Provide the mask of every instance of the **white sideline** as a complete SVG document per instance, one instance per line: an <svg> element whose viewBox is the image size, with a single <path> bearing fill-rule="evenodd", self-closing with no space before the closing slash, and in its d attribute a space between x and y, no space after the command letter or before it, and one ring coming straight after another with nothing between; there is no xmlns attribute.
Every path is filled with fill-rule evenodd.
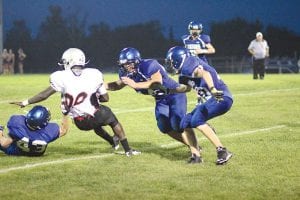
<svg viewBox="0 0 300 200"><path fill-rule="evenodd" d="M105 154L90 156L75 157L71 158L55 160L51 161L42 162L38 163L28 164L22 166L6 168L7 169L0 169L0 174L4 174L12 171L16 171L20 170L29 169L41 166L45 166L49 165L60 164L73 161L83 160L96 159L108 157L115 155L114 153L108 153L110 154ZM220 138L224 138L240 136L244 135L257 133L261 132L265 132L276 129L280 129L286 127L286 125L277 125L275 126L258 129L251 130L233 133L226 135L221 135ZM174 143L164 144L166 145L161 145L162 148L168 148L182 145L182 144L178 142ZM200 139L204 141L204 138Z"/></svg>

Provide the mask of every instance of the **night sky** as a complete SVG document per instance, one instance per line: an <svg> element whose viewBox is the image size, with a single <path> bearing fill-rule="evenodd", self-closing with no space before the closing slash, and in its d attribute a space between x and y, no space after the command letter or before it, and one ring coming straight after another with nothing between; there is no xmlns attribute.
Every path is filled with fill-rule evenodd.
<svg viewBox="0 0 300 200"><path fill-rule="evenodd" d="M257 18L266 26L270 24L286 28L300 34L300 0L205 0L3 0L3 17L4 31L7 31L12 25L14 20L24 19L30 30L35 34L41 23L49 13L48 10L49 5L59 5L63 10L64 14L78 13L79 20L86 16L87 27L92 24L95 24L102 21L108 24L112 28L154 20L160 20L166 34L172 25L176 39L187 32L187 24L191 21L200 21L204 26L204 30L209 30L211 22L217 22L231 19L236 17L240 17L253 23Z"/></svg>

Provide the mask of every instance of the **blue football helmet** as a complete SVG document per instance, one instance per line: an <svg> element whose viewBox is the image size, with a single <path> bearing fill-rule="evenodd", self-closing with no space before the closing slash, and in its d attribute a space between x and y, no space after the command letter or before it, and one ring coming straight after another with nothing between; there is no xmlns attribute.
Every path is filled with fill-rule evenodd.
<svg viewBox="0 0 300 200"><path fill-rule="evenodd" d="M189 31L196 30L202 31L203 27L204 26L200 23L193 21L191 21L188 25L188 29Z"/></svg>
<svg viewBox="0 0 300 200"><path fill-rule="evenodd" d="M190 55L189 51L184 47L180 46L177 46L170 48L167 54L165 61L166 61L166 65L174 68L179 71L181 71L180 70L185 59L187 57Z"/></svg>
<svg viewBox="0 0 300 200"><path fill-rule="evenodd" d="M123 66L124 64L128 64L132 63L137 64L141 61L141 57L139 51L136 49L131 47L127 47L127 48L122 49L119 55L119 62L118 60L119 65Z"/></svg>
<svg viewBox="0 0 300 200"><path fill-rule="evenodd" d="M51 117L51 113L50 112L47 108L43 106L42 106L39 105L35 106L29 111L25 117L25 121L27 126L32 130L36 130L44 128L47 126L49 121Z"/></svg>

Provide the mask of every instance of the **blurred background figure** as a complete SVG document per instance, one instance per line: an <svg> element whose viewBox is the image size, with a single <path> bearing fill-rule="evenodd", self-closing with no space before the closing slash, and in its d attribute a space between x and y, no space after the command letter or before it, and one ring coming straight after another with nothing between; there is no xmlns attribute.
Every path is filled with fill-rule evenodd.
<svg viewBox="0 0 300 200"><path fill-rule="evenodd" d="M14 54L12 49L9 49L8 54L8 60L9 70L9 74L14 74L15 60L15 54Z"/></svg>
<svg viewBox="0 0 300 200"><path fill-rule="evenodd" d="M20 49L19 47L18 52L18 69L20 74L23 74L24 72L24 61L26 57L26 55L21 47Z"/></svg>
<svg viewBox="0 0 300 200"><path fill-rule="evenodd" d="M256 39L252 40L249 45L248 50L252 56L253 72L253 79L258 79L258 74L260 79L264 79L265 71L265 62L267 57L269 57L269 47L267 41L263 39L263 35L261 32L257 32L256 35Z"/></svg>
<svg viewBox="0 0 300 200"><path fill-rule="evenodd" d="M202 60L207 63L208 63L206 56L206 54L213 54L215 53L215 49L211 43L211 40L209 35L203 34L203 26L200 22L191 21L188 26L189 35L184 35L182 36L182 40L184 45L189 51L193 56L197 56Z"/></svg>
<svg viewBox="0 0 300 200"><path fill-rule="evenodd" d="M8 55L9 57L7 49L3 49L3 51L1 55L2 59L3 70L3 74L9 74L9 66Z"/></svg>

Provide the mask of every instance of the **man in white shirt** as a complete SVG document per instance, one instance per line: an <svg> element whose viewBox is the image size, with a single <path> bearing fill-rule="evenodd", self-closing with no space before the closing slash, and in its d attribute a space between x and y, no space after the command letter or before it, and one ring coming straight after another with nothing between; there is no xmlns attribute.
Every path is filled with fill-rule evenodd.
<svg viewBox="0 0 300 200"><path fill-rule="evenodd" d="M268 56L269 58L269 47L267 41L263 39L263 35L261 32L257 32L256 35L256 39L252 40L248 48L248 50L252 56L253 58L253 79L258 79L258 73L260 79L264 79L265 71L265 61Z"/></svg>

